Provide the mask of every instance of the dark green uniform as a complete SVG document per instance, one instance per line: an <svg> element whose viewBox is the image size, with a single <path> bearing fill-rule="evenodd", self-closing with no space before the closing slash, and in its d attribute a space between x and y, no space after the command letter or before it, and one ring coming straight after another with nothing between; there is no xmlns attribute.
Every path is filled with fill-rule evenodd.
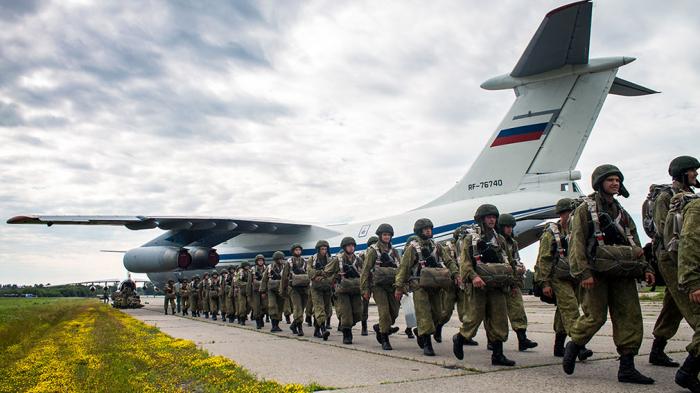
<svg viewBox="0 0 700 393"><path fill-rule="evenodd" d="M247 320L247 316L251 310L251 300L253 296L253 289L252 285L253 279L253 274L246 262L245 267L242 267L237 274L237 284L238 294L236 310L239 325L245 325L245 321Z"/></svg>
<svg viewBox="0 0 700 393"><path fill-rule="evenodd" d="M175 288L171 279L166 285L164 289L164 306L165 314L169 313L168 312L168 304L172 305L171 306L171 311L174 316L176 309L175 299L176 297Z"/></svg>
<svg viewBox="0 0 700 393"><path fill-rule="evenodd" d="M198 288L200 283L200 280L198 276L195 276L190 286L190 291L189 302L193 317L198 317L200 312L199 299L199 293L200 293Z"/></svg>
<svg viewBox="0 0 700 393"><path fill-rule="evenodd" d="M222 290L220 280L217 272L211 276L209 287L209 310L212 316L212 320L217 320L220 305L219 300L220 291Z"/></svg>
<svg viewBox="0 0 700 393"><path fill-rule="evenodd" d="M189 303L190 295L190 286L187 280L183 280L180 291L182 302L182 314L184 315L188 315L188 311L190 307L190 301Z"/></svg>
<svg viewBox="0 0 700 393"><path fill-rule="evenodd" d="M513 237L504 235L506 251L513 268L514 274L514 284L511 288L511 292L507 299L508 317L513 331L523 330L527 329L528 323L523 301L522 290L524 285L523 281L524 267L520 262L518 241Z"/></svg>
<svg viewBox="0 0 700 393"><path fill-rule="evenodd" d="M302 326L304 315L304 311L307 306L307 302L309 297L309 293L308 282L303 285L293 286L293 276L298 275L303 276L308 274L307 269L306 260L302 257L292 256L286 261L282 275L283 279L282 284L282 290L289 294L293 316L292 325L291 330L298 335L303 336L303 330Z"/></svg>
<svg viewBox="0 0 700 393"><path fill-rule="evenodd" d="M262 278L266 268L264 262L264 257L262 265L257 263L257 256L256 258L256 264L253 270L253 280L251 301L252 317L256 322L256 328L261 329L264 325L264 315L267 311L267 299L262 299L261 284Z"/></svg>
<svg viewBox="0 0 700 393"><path fill-rule="evenodd" d="M395 249L389 244L379 242L369 247L365 255L365 259L361 275L361 289L364 294L371 294L377 307L379 319L378 327L380 334L389 334L394 323L399 313L400 304L394 297L394 289L393 284L376 285L372 279L372 274L376 267L384 267L398 269L399 263L399 256Z"/></svg>
<svg viewBox="0 0 700 393"><path fill-rule="evenodd" d="M317 327L323 326L325 329L327 318L331 318L330 317L332 311L330 278L325 277L323 273L326 266L330 261L330 256L321 257L318 253L309 258L307 265L307 269L311 283L311 295L313 300L314 314Z"/></svg>
<svg viewBox="0 0 700 393"><path fill-rule="evenodd" d="M362 319L362 302L360 292L354 294L340 293L336 293L336 313L340 321L340 329L349 329ZM324 276L329 277L333 277L336 283L340 283L343 279L359 279L360 275L358 267L359 259L354 253L349 255L345 252L341 252L334 257L329 264L324 267Z"/></svg>
<svg viewBox="0 0 700 393"><path fill-rule="evenodd" d="M205 316L205 318L209 318L209 312L210 308L209 299L209 287L210 283L208 274L204 274L203 278L200 283L199 289L200 295L200 307Z"/></svg>
<svg viewBox="0 0 700 393"><path fill-rule="evenodd" d="M285 298L284 294L280 291L283 267L284 263L284 254L280 252L281 257L275 259L273 263L267 267L263 275L261 285L261 291L267 294L268 300L268 311L272 321L272 327L271 331L275 332L282 331L279 327L279 323L283 314Z"/></svg>

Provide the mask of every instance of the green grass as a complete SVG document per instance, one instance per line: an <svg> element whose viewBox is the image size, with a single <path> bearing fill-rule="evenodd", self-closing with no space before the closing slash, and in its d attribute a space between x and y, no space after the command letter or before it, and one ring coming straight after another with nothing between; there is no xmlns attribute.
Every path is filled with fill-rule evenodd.
<svg viewBox="0 0 700 393"><path fill-rule="evenodd" d="M301 392L319 390L322 386L282 385L274 381L260 380L234 362L220 356L212 356L196 347L192 342L173 338L131 317L95 300L75 299L0 299L0 347L4 360L0 365L0 392L34 391L39 392L122 392L127 391L152 392L171 392L182 391L193 392Z"/></svg>

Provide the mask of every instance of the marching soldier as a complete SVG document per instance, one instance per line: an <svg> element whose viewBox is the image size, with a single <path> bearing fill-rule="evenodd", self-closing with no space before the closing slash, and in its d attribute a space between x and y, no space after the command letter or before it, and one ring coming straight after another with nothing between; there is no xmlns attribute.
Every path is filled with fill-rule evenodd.
<svg viewBox="0 0 700 393"><path fill-rule="evenodd" d="M383 223L378 226L376 231L377 241L368 244L361 276L361 290L363 294L363 300L368 303L371 294L377 307L379 318L379 323L373 326L377 340L382 346L383 350L393 350L388 335L398 332L398 328L392 326L398 316L400 305L393 295L393 285L399 264L399 256L397 252L392 246L391 241L394 234L393 226Z"/></svg>
<svg viewBox="0 0 700 393"><path fill-rule="evenodd" d="M697 170L700 166L700 162L696 158L688 156L680 156L671 161L668 172L673 181L670 188L659 193L654 202L653 209L653 221L656 231L654 241L656 247L659 272L666 283L663 305L655 325L653 333L654 339L649 357L649 363L656 365L670 367L678 367L679 363L675 362L664 352L667 341L675 335L684 316L691 326L700 322L700 317L691 313L689 300L685 293L681 292L678 287L678 269L676 263L666 249L669 240L664 237L666 220L669 212L672 196L682 193L694 193L693 187L700 186L697 179Z"/></svg>
<svg viewBox="0 0 700 393"><path fill-rule="evenodd" d="M355 240L351 237L346 237L341 240L341 246L342 252L338 253L324 269L324 276L333 278L336 285L336 313L340 321L340 327L343 334L343 344L353 344L352 327L362 319L362 301L359 282L360 275L360 271L358 266L360 262L359 257L354 253L356 245Z"/></svg>
<svg viewBox="0 0 700 393"><path fill-rule="evenodd" d="M282 332L279 326L284 308L285 296L280 290L285 254L281 251L276 251L273 255L273 263L267 267L263 275L261 285L261 291L268 300L268 311L270 315L272 325L271 332Z"/></svg>
<svg viewBox="0 0 700 393"><path fill-rule="evenodd" d="M620 364L617 381L625 383L652 384L654 380L641 374L634 366L634 358L641 345L643 334L642 316L637 289L636 279L643 276L651 286L656 279L645 259L633 220L614 197L618 194L624 197L630 196L623 183L624 177L620 170L612 165L602 165L593 170L592 179L593 193L573 212L569 250L569 259L572 275L580 280L585 292L583 299L583 313L570 330L571 341L567 343L562 364L565 372L571 375L574 371L576 357L583 347L604 324L609 310L613 327L613 338L620 356ZM626 257L634 270L626 269L622 274L619 260Z"/></svg>
<svg viewBox="0 0 700 393"><path fill-rule="evenodd" d="M460 331L453 336L453 352L458 359L464 359L463 347L465 341L474 337L480 324L484 322L488 341L492 344L491 365L514 366L515 362L507 358L503 353L503 344L508 338L508 318L507 299L512 281L512 268L506 251L507 247L505 240L496 230L499 215L499 211L494 205L484 204L477 209L474 219L478 226L464 238L460 256L460 276L463 283L467 284L469 307Z"/></svg>
<svg viewBox="0 0 700 393"><path fill-rule="evenodd" d="M368 328L367 321L368 323L369 300L369 295L366 299L363 293L362 299L361 336L368 336ZM366 251L363 251L358 254L359 260L358 268L361 273L364 269L366 257ZM376 244L378 240L378 236L371 236L367 242L367 250L374 244Z"/></svg>
<svg viewBox="0 0 700 393"><path fill-rule="evenodd" d="M237 308L238 321L239 325L245 325L245 322L250 311L250 299L252 299L252 286L253 276L249 262L245 261L241 263L237 278L238 283L237 287L238 291L237 305L236 310Z"/></svg>
<svg viewBox="0 0 700 393"><path fill-rule="evenodd" d="M265 258L261 253L255 256L255 266L253 270L253 278L251 302L252 315L256 322L256 329L261 329L264 325L264 315L267 309L267 302L263 296L263 292L261 292L261 283L263 275L266 269L265 262Z"/></svg>
<svg viewBox="0 0 700 393"><path fill-rule="evenodd" d="M220 304L219 303L219 294L221 285L218 272L214 271L211 276L209 286L209 311L211 312L212 320L216 321L219 311Z"/></svg>
<svg viewBox="0 0 700 393"><path fill-rule="evenodd" d="M518 243L513 234L513 230L516 225L516 220L512 215L507 213L499 215L498 222L499 233L505 238L506 251L512 266L514 273L514 284L511 288L511 292L507 298L508 317L512 328L516 333L518 340L518 347L519 351L524 351L538 346L538 344L528 339L526 334L527 326L527 319L521 290L524 285L524 280L525 268L520 260Z"/></svg>
<svg viewBox="0 0 700 393"><path fill-rule="evenodd" d="M461 322L466 314L468 304L467 297L467 292L462 288L452 285L449 288L443 291L443 314L442 323L443 325L450 321L456 304L459 321ZM459 264L459 255L463 238L467 233L467 229L468 225L463 225L453 231L453 239L445 242L445 246L454 260ZM464 345L471 346L477 346L479 343L472 339L464 340Z"/></svg>
<svg viewBox="0 0 700 393"><path fill-rule="evenodd" d="M189 283L187 279L183 279L181 284L180 295L181 293L182 305L182 315L188 315L188 311L190 307L190 301L189 303L190 293L190 288Z"/></svg>
<svg viewBox="0 0 700 393"><path fill-rule="evenodd" d="M176 309L175 299L176 297L174 282L171 278L167 283L164 289L164 306L165 314L168 315L168 305L170 302L172 315L175 315Z"/></svg>
<svg viewBox="0 0 700 393"><path fill-rule="evenodd" d="M315 323L315 327L314 336L321 338L326 341L330 335L327 326L327 318L330 317L332 308L331 301L331 287L332 279L324 277L324 268L330 263L329 246L328 241L320 240L316 244L316 254L310 257L307 263L307 269L310 280L311 295L313 300Z"/></svg>
<svg viewBox="0 0 700 393"><path fill-rule="evenodd" d="M306 260L301 256L303 250L301 244L293 244L291 248L292 255L286 262L282 275L283 278L281 291L289 294L293 312L293 320L290 328L293 333L298 336L304 336L303 327L303 318L309 295L308 292L309 281L307 271Z"/></svg>
<svg viewBox="0 0 700 393"><path fill-rule="evenodd" d="M418 238L406 246L395 281L395 300L399 302L404 293L412 289L414 305L417 319L416 339L425 356L435 356L431 340L431 335L435 335L436 341L441 342L440 333L436 328L440 324L443 313L441 291L453 281L457 279L458 268L456 264L447 251L433 240L433 224L428 218L423 218L416 221L414 225L414 233Z"/></svg>
<svg viewBox="0 0 700 393"><path fill-rule="evenodd" d="M538 256L535 269L536 273L535 280L541 284L544 295L550 298L556 298L556 310L554 318L555 341L553 353L556 357L564 357L564 345L573 325L579 317L579 304L580 294L579 283L571 274L568 258L568 248L570 215L576 207L575 201L569 198L562 198L555 204L555 212L561 218L555 223L550 223L541 236ZM578 356L579 360L584 360L591 356L593 352L583 347Z"/></svg>
<svg viewBox="0 0 700 393"><path fill-rule="evenodd" d="M199 297L202 311L206 319L209 319L209 311L210 307L209 300L209 273L204 273L199 287Z"/></svg>
<svg viewBox="0 0 700 393"><path fill-rule="evenodd" d="M687 309L694 318L690 319L686 318L694 330L694 334L691 342L687 347L688 355L683 364L676 373L675 380L677 384L695 393L700 392L700 382L697 377L700 370L700 324L698 320L700 316L700 200L696 199L687 203L682 211L683 218L678 249L678 273L679 287L687 293ZM682 310L686 309L683 305Z"/></svg>
<svg viewBox="0 0 700 393"><path fill-rule="evenodd" d="M236 315L236 309L234 301L235 297L234 296L234 284L235 274L233 273L233 269L230 268L229 272L226 276L224 283L224 301L227 312L227 319L229 323L233 323L235 319Z"/></svg>
<svg viewBox="0 0 700 393"><path fill-rule="evenodd" d="M192 317L199 317L200 306L199 305L199 292L198 287L200 283L200 277L197 275L195 275L190 286L190 292L189 301L192 312Z"/></svg>
<svg viewBox="0 0 700 393"><path fill-rule="evenodd" d="M221 318L223 322L226 322L229 313L233 313L233 310L231 310L227 307L226 296L226 283L229 275L227 269L223 269L219 271L219 288L218 292L219 306L221 313Z"/></svg>

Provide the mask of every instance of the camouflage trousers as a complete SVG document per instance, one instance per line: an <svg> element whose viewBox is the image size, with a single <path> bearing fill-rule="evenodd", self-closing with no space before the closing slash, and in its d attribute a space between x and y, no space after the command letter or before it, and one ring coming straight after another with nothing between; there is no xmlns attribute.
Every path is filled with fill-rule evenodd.
<svg viewBox="0 0 700 393"><path fill-rule="evenodd" d="M232 317L236 315L236 308L234 300L234 289L232 285L227 285L225 291L224 300L224 304L225 310L227 317Z"/></svg>
<svg viewBox="0 0 700 393"><path fill-rule="evenodd" d="M655 325L653 333L654 337L667 340L674 336L683 317L695 332L691 342L687 348L688 352L696 356L700 356L700 305L691 302L687 293L682 291L678 287L678 270L677 266L669 256L663 251L659 256L659 270L665 281L666 285L663 307Z"/></svg>
<svg viewBox="0 0 700 393"><path fill-rule="evenodd" d="M189 303L190 307L193 312L197 312L199 309L198 300L199 302L198 293L194 291L190 293L189 298Z"/></svg>
<svg viewBox="0 0 700 393"><path fill-rule="evenodd" d="M172 312L174 313L176 309L175 298L166 296L164 300L164 309L167 314L168 306L168 304L170 304Z"/></svg>
<svg viewBox="0 0 700 393"><path fill-rule="evenodd" d="M313 297L311 293L311 289L309 287L308 291L309 295L307 299L307 302L305 312L306 317L311 317L314 315L313 310Z"/></svg>
<svg viewBox="0 0 700 393"><path fill-rule="evenodd" d="M416 288L413 293L413 299L417 323L418 335L429 335L435 332L436 325L440 324L443 314L442 306L443 302L442 289L436 289Z"/></svg>
<svg viewBox="0 0 700 393"><path fill-rule="evenodd" d="M557 300L556 310L554 320L554 331L559 334L565 334L569 335L573 325L579 317L580 287L578 283L570 281L553 278L551 281L551 285Z"/></svg>
<svg viewBox="0 0 700 393"><path fill-rule="evenodd" d="M268 300L268 312L272 320L276 320L278 321L282 319L282 313L283 315L286 299L286 298L277 292L272 290L268 290L267 294Z"/></svg>
<svg viewBox="0 0 700 393"><path fill-rule="evenodd" d="M470 339L475 336L480 325L483 321L486 332L488 341L493 342L503 342L507 341L508 335L508 314L507 297L509 296L508 289L497 288L481 289L468 285L466 291L470 291L467 296L468 300L467 312L460 329L460 333L465 339Z"/></svg>
<svg viewBox="0 0 700 393"><path fill-rule="evenodd" d="M200 307L202 311L207 313L210 311L210 307L208 290L203 290L201 295L200 298Z"/></svg>
<svg viewBox="0 0 700 393"><path fill-rule="evenodd" d="M252 318L255 319L262 318L265 313L266 313L267 309L267 302L263 301L259 292L253 289L253 294L250 299L250 306L252 310Z"/></svg>
<svg viewBox="0 0 700 393"><path fill-rule="evenodd" d="M306 309L309 296L309 289L306 287L291 287L289 295L292 307L293 317L293 322L298 323L303 323L304 311Z"/></svg>
<svg viewBox="0 0 700 393"><path fill-rule="evenodd" d="M285 299L283 311L284 316L290 316L292 313L292 305L291 300L289 296L286 296Z"/></svg>
<svg viewBox="0 0 700 393"><path fill-rule="evenodd" d="M394 292L392 287L384 287L374 286L372 289L372 295L377 308L379 319L379 326L380 332L388 334L392 326L395 322L399 313L400 304L394 297ZM363 311L363 318L367 318L364 314L364 308Z"/></svg>
<svg viewBox="0 0 700 393"><path fill-rule="evenodd" d="M581 346L586 345L605 323L609 311L613 329L613 339L620 355L636 355L641 345L643 336L643 324L640 304L637 289L636 280L631 278L611 278L596 276L594 288L583 290L582 306L583 312L576 321L569 333L572 341Z"/></svg>
<svg viewBox="0 0 700 393"><path fill-rule="evenodd" d="M316 322L319 326L326 323L327 318L329 319L332 311L331 296L331 291L324 291L312 288L311 287L311 292L314 310L313 312L316 319Z"/></svg>
<svg viewBox="0 0 700 393"><path fill-rule="evenodd" d="M246 320L248 315L251 310L251 306L248 295L243 292L239 292L236 301L236 308L234 312L232 309L232 315L236 315L239 319Z"/></svg>
<svg viewBox="0 0 700 393"><path fill-rule="evenodd" d="M213 315L217 315L219 311L220 303L219 305L219 300L218 291L212 289L209 293L209 310Z"/></svg>
<svg viewBox="0 0 700 393"><path fill-rule="evenodd" d="M187 312L190 306L190 300L189 302L190 297L188 292L187 294L185 294L181 295L182 303L182 310L183 312Z"/></svg>
<svg viewBox="0 0 700 393"><path fill-rule="evenodd" d="M527 317L524 306L522 291L519 287L514 287L510 293L506 297L507 303L508 317L511 327L515 331L527 329L528 324Z"/></svg>
<svg viewBox="0 0 700 393"><path fill-rule="evenodd" d="M467 292L458 288L452 284L448 289L442 290L443 305L442 306L443 314L440 323L444 325L451 319L456 305L459 320L462 321L466 314L467 300Z"/></svg>
<svg viewBox="0 0 700 393"><path fill-rule="evenodd" d="M353 295L345 294L336 294L336 302L335 306L337 315L340 322L340 328L351 328L362 319L362 298L360 294Z"/></svg>

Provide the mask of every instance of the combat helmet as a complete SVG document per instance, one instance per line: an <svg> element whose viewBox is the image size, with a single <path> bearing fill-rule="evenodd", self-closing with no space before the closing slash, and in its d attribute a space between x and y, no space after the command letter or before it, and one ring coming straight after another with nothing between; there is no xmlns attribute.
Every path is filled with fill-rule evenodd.
<svg viewBox="0 0 700 393"><path fill-rule="evenodd" d="M376 236L372 236L368 239L367 244L368 248L374 244L376 244L379 240L380 239Z"/></svg>
<svg viewBox="0 0 700 393"><path fill-rule="evenodd" d="M474 216L475 221L480 221L485 217L491 215L495 216L498 218L500 214L496 206L495 206L491 204L482 204L482 205L478 207Z"/></svg>
<svg viewBox="0 0 700 393"><path fill-rule="evenodd" d="M421 238L423 238L422 232L424 228L434 228L434 226L431 220L427 218L422 218L417 220L414 224L414 226L413 230L415 235Z"/></svg>
<svg viewBox="0 0 700 393"><path fill-rule="evenodd" d="M250 263L247 261L243 261L240 265L241 268L245 268L250 267Z"/></svg>
<svg viewBox="0 0 700 393"><path fill-rule="evenodd" d="M512 215L508 213L505 213L498 216L498 226L501 228L507 226L514 228L517 224L516 220L513 215Z"/></svg>
<svg viewBox="0 0 700 393"><path fill-rule="evenodd" d="M257 263L257 260L262 259L264 263L265 259L264 255L260 254L257 254L255 257L255 263Z"/></svg>
<svg viewBox="0 0 700 393"><path fill-rule="evenodd" d="M621 171L616 166L609 164L604 164L599 166L593 171L591 179L592 184L592 188L596 191L600 191L601 185L605 179L611 176L615 175L620 178L620 184L619 195L628 198L629 194L628 190L624 187L624 177Z"/></svg>
<svg viewBox="0 0 700 393"><path fill-rule="evenodd" d="M357 245L355 239L352 237L344 237L341 241L340 245L342 249L351 244L355 246Z"/></svg>
<svg viewBox="0 0 700 393"><path fill-rule="evenodd" d="M556 214L560 214L567 211L572 211L576 208L574 200L570 198L563 198L559 200L558 200L555 206L555 212Z"/></svg>
<svg viewBox="0 0 700 393"><path fill-rule="evenodd" d="M700 163L695 157L689 156L680 156L673 159L670 164L668 170L669 174L673 179L689 186L700 187L700 181L696 179L695 184L689 184L686 176L686 172L690 169L696 169L700 168Z"/></svg>
<svg viewBox="0 0 700 393"><path fill-rule="evenodd" d="M325 247L330 248L329 243L325 240L320 240L316 242L315 249L318 251L321 247Z"/></svg>
<svg viewBox="0 0 700 393"><path fill-rule="evenodd" d="M285 258L285 254L281 251L275 251L272 256L273 260L283 259Z"/></svg>
<svg viewBox="0 0 700 393"><path fill-rule="evenodd" d="M303 251L303 247L298 243L294 243L290 248L290 252L292 252L293 254L294 249L299 248Z"/></svg>
<svg viewBox="0 0 700 393"><path fill-rule="evenodd" d="M392 237L394 236L394 232L393 228L390 224L386 223L381 223L377 228L375 232L376 236L381 236L382 233L389 233Z"/></svg>

